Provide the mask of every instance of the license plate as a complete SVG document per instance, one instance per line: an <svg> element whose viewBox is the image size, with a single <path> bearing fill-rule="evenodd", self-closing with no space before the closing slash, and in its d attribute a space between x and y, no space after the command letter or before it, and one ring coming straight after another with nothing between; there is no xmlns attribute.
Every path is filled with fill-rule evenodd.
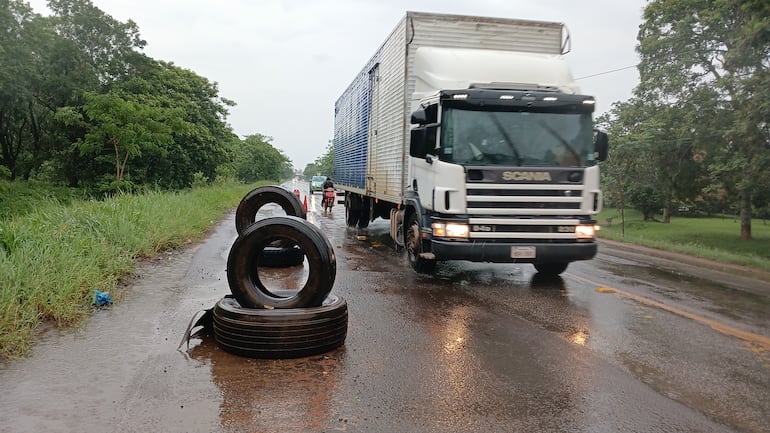
<svg viewBox="0 0 770 433"><path fill-rule="evenodd" d="M515 247L511 247L511 257L515 259L534 258L536 257L536 247L519 247L513 246Z"/></svg>

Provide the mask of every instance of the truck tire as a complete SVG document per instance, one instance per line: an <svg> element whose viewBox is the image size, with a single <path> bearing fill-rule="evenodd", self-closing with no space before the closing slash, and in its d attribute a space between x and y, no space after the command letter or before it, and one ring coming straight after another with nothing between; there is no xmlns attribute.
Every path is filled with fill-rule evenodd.
<svg viewBox="0 0 770 433"><path fill-rule="evenodd" d="M241 201L236 209L235 222L237 233L242 234L249 226L255 222L257 212L264 205L272 203L277 204L285 211L288 216L295 216L306 220L306 212L303 205L293 193L279 186L262 186L250 191Z"/></svg>
<svg viewBox="0 0 770 433"><path fill-rule="evenodd" d="M303 219L292 216L280 216L260 220L248 227L245 232L234 241L227 260L227 279L232 293L241 306L248 308L274 308L279 309L316 307L320 305L332 289L336 275L336 257L332 246L322 231L317 227ZM279 240L297 247L304 255L308 263L308 276L303 287L291 296L280 296L270 291L261 280L259 276L260 262L264 249Z"/></svg>
<svg viewBox="0 0 770 433"><path fill-rule="evenodd" d="M363 229L367 228L370 222L371 218L370 219L371 213L371 199L367 197L363 197L361 201L362 202L361 206L361 210L359 216L358 224L358 228Z"/></svg>
<svg viewBox="0 0 770 433"><path fill-rule="evenodd" d="M251 309L242 307L233 296L226 296L216 303L213 309L213 335L219 347L226 351L237 355L255 358L296 358L324 353L341 346L346 338L348 326L348 307L346 301L341 297L331 294L325 298L320 306L308 308L284 309Z"/></svg>
<svg viewBox="0 0 770 433"><path fill-rule="evenodd" d="M356 227L359 221L361 212L361 201L359 196L355 196L351 193L347 193L345 197L345 217L346 225L352 228Z"/></svg>
<svg viewBox="0 0 770 433"><path fill-rule="evenodd" d="M423 252L420 227L419 221L416 213L412 213L409 217L404 240L407 253L407 257L410 265L417 273L428 274L432 273L436 265L436 261L423 258L419 256Z"/></svg>
<svg viewBox="0 0 770 433"><path fill-rule="evenodd" d="M535 263L534 266L539 273L550 276L555 276L560 274L565 271L569 263L555 262L557 263Z"/></svg>

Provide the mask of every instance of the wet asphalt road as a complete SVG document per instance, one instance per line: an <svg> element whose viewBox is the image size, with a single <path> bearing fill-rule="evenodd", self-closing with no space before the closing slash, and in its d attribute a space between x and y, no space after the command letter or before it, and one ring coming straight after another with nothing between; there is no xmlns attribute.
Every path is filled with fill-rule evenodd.
<svg viewBox="0 0 770 433"><path fill-rule="evenodd" d="M176 350L192 316L229 293L224 265L236 234L231 214L200 245L141 264L128 286L115 293L118 303L97 312L81 329L45 331L29 358L0 365L0 432L334 432L767 432L770 425L770 283L765 275L756 275L604 243L596 260L572 264L560 279L541 279L530 265L442 263L433 277L415 275L389 240L387 220L373 223L364 241L344 225L344 208L338 204L329 216L319 212L320 194L309 197L309 220L323 229L337 252L337 276L333 292L347 299L350 311L348 336L344 346L327 354L291 360L256 360L224 353L205 332ZM294 276L274 282L281 289L297 283Z"/></svg>

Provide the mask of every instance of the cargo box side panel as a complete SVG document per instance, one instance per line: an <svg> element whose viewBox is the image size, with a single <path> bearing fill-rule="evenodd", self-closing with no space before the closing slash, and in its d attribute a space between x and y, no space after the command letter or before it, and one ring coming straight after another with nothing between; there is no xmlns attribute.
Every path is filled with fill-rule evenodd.
<svg viewBox="0 0 770 433"><path fill-rule="evenodd" d="M407 123L406 74L405 64L406 50L406 37L405 20L402 20L383 46L375 80L373 84L373 94L372 121L370 125L369 177L367 187L371 195L379 199L395 203L401 203L405 184L405 144Z"/></svg>
<svg viewBox="0 0 770 433"><path fill-rule="evenodd" d="M372 102L372 82L374 78L373 73L379 63L382 52L381 47L335 103L334 134L334 180L338 186L359 192L363 192L366 186L367 168L367 162L369 147L369 133Z"/></svg>

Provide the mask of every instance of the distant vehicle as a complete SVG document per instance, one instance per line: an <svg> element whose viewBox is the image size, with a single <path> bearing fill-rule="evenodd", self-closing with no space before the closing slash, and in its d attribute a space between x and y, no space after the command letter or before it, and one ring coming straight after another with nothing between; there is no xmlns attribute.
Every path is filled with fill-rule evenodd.
<svg viewBox="0 0 770 433"><path fill-rule="evenodd" d="M323 189L323 184L326 180L326 176L313 176L310 181L309 188L309 190L311 194L315 192L316 191L322 191Z"/></svg>

